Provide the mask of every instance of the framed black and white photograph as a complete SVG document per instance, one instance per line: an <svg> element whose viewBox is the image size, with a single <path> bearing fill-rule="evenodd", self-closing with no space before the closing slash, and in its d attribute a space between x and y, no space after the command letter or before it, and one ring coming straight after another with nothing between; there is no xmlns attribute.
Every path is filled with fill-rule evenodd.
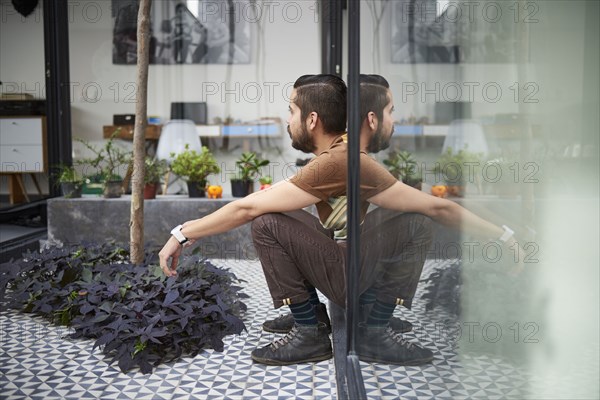
<svg viewBox="0 0 600 400"><path fill-rule="evenodd" d="M150 64L250 64L250 24L244 18L240 18L240 10L248 2L244 1L161 0L152 2L151 19ZM114 21L113 36L113 64L137 64L137 46L136 33L138 4L136 0L112 0L112 12Z"/></svg>
<svg viewBox="0 0 600 400"><path fill-rule="evenodd" d="M446 0L400 0L392 2L393 8L391 14L391 62L408 64L421 63L437 63L441 64L464 63L507 63L516 61L516 29L518 25L514 23L510 2L497 2L470 4Z"/></svg>

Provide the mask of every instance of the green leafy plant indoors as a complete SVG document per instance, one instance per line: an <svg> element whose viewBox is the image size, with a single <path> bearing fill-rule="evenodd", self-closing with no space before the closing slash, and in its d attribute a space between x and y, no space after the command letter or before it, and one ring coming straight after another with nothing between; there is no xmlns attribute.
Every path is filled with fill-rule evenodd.
<svg viewBox="0 0 600 400"><path fill-rule="evenodd" d="M468 151L468 147L455 152L449 147L438 159L435 166L434 171L437 174L442 174L442 178L447 184L463 185L466 183L470 173L474 173L474 176L477 177L481 169L481 162L482 154Z"/></svg>
<svg viewBox="0 0 600 400"><path fill-rule="evenodd" d="M87 164L96 169L99 174L101 175L105 182L122 180L121 169L122 167L130 164L131 160L131 152L125 150L115 145L114 141L117 131L106 141L103 147L99 149L82 139L76 139L81 143L91 152L95 155L92 157L84 158L79 162L82 164Z"/></svg>
<svg viewBox="0 0 600 400"><path fill-rule="evenodd" d="M60 164L57 168L55 175L57 183L72 183L78 185L82 185L85 181L85 177L84 177L78 173L74 166L62 164Z"/></svg>
<svg viewBox="0 0 600 400"><path fill-rule="evenodd" d="M159 183L161 179L166 173L168 170L168 165L166 160L160 160L152 157L146 156L145 161L144 183L147 184Z"/></svg>
<svg viewBox="0 0 600 400"><path fill-rule="evenodd" d="M199 182L206 181L206 178L211 174L219 173L220 169L215 158L210 150L204 145L200 153L194 150L190 150L187 143L184 151L178 154L172 153L171 156L175 157L171 165L171 169L174 173L190 182Z"/></svg>
<svg viewBox="0 0 600 400"><path fill-rule="evenodd" d="M267 165L271 162L266 159L262 159L254 152L243 152L240 157L236 162L236 165L238 169L238 174L236 178L240 180L254 180L260 173L260 168Z"/></svg>
<svg viewBox="0 0 600 400"><path fill-rule="evenodd" d="M394 154L390 154L389 158L384 160L383 162L387 167L389 172L397 179L410 186L415 186L422 182L418 167L417 161L413 157L411 153L407 151L401 151Z"/></svg>

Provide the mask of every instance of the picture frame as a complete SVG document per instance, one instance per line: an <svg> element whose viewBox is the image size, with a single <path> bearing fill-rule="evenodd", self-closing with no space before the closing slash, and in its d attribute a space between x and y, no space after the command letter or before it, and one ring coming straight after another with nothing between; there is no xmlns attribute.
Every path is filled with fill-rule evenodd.
<svg viewBox="0 0 600 400"><path fill-rule="evenodd" d="M242 14L235 8L242 9L249 0L231 2L224 0L197 1L164 0L152 3L151 16L150 64L250 64L251 39L250 24L243 18L238 17ZM134 0L112 0L113 32L113 64L135 65L137 61L137 18L138 2Z"/></svg>
<svg viewBox="0 0 600 400"><path fill-rule="evenodd" d="M514 22L513 11L514 4L509 2L492 2L475 4L444 0L397 0L392 3L391 17L391 63L396 64L413 64L424 63L447 64L470 63L476 64L513 63L517 61L517 28L518 24Z"/></svg>

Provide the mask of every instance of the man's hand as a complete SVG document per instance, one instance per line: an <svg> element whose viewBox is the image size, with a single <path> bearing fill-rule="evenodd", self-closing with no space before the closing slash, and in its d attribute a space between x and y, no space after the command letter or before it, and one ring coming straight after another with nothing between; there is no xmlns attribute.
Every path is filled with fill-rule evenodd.
<svg viewBox="0 0 600 400"><path fill-rule="evenodd" d="M165 275L169 277L177 275L176 269L178 264L178 261L183 249L183 247L172 235L159 253L160 266L163 271ZM170 265L168 264L170 259Z"/></svg>

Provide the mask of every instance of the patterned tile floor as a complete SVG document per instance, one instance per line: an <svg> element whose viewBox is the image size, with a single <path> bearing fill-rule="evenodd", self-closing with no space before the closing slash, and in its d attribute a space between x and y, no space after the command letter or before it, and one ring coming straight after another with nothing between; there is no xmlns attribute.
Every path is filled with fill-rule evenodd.
<svg viewBox="0 0 600 400"><path fill-rule="evenodd" d="M184 358L176 362L158 367L151 376L133 372L122 374L116 365L107 365L98 349L92 350L92 341L66 339L66 328L55 327L36 317L10 312L0 314L0 399L279 399L336 399L335 373L333 360L318 363L283 367L269 367L253 363L250 357L251 350L269 343L275 335L261 331L261 323L266 319L276 317L280 311L274 311L258 261L238 261L212 260L216 265L229 268L239 277L247 281L245 292L250 296L245 321L248 331L241 335L227 338L223 354L208 350L193 358ZM458 356L454 348L455 344L448 336L440 333L440 324L447 323L449 317L439 310L425 312L424 305L418 299L424 289L420 285L413 310L401 315L415 324L415 330L406 336L436 351L433 364L417 367L406 367L361 363L367 394L372 399L444 398L519 399L527 396L527 379L525 373L502 359L485 356ZM424 278L436 268L448 267L448 261L428 261L424 270Z"/></svg>

